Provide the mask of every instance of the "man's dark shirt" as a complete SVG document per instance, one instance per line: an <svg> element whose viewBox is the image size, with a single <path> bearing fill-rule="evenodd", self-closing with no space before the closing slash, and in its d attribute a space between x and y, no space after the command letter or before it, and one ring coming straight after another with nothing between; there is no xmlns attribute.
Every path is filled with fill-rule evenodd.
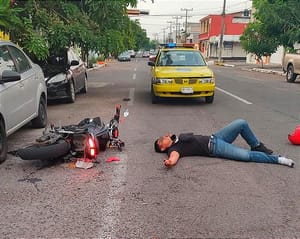
<svg viewBox="0 0 300 239"><path fill-rule="evenodd" d="M168 157L172 153L170 152L175 151L179 153L179 157L192 156L209 156L209 150L208 145L210 136L196 135L192 133L188 133L184 134L180 134L178 138L179 138L179 140L168 148L167 151Z"/></svg>

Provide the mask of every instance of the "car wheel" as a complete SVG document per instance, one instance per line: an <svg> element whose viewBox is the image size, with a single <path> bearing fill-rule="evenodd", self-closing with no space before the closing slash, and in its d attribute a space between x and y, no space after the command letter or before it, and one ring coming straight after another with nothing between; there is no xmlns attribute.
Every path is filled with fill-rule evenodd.
<svg viewBox="0 0 300 239"><path fill-rule="evenodd" d="M85 75L84 83L84 87L82 88L81 93L87 93L88 89L88 85L87 76Z"/></svg>
<svg viewBox="0 0 300 239"><path fill-rule="evenodd" d="M38 112L38 116L31 121L33 129L34 128L42 128L46 126L47 124L47 110L46 101L42 98L41 97L39 104Z"/></svg>
<svg viewBox="0 0 300 239"><path fill-rule="evenodd" d="M75 90L73 81L70 81L69 92L68 96L69 94L68 102L70 103L74 103L75 101L75 96L76 98L75 94Z"/></svg>
<svg viewBox="0 0 300 239"><path fill-rule="evenodd" d="M8 145L7 142L7 138L5 129L4 124L1 120L0 123L0 164L4 162L6 160L7 154Z"/></svg>
<svg viewBox="0 0 300 239"><path fill-rule="evenodd" d="M152 104L156 104L159 103L159 97L157 97L154 93L153 86L151 86L151 98Z"/></svg>
<svg viewBox="0 0 300 239"><path fill-rule="evenodd" d="M214 94L211 96L209 96L205 97L205 102L208 103L213 103L214 99Z"/></svg>
<svg viewBox="0 0 300 239"><path fill-rule="evenodd" d="M290 83L295 81L297 77L297 74L294 73L294 69L293 65L290 64L287 68L286 78L287 82L291 82Z"/></svg>

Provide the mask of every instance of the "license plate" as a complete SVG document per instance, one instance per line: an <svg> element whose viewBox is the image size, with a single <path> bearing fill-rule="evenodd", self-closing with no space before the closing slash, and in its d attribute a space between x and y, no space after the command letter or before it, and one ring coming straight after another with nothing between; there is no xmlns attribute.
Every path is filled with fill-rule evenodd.
<svg viewBox="0 0 300 239"><path fill-rule="evenodd" d="M192 94L193 92L193 88L191 87L182 87L181 89L181 93L186 94Z"/></svg>

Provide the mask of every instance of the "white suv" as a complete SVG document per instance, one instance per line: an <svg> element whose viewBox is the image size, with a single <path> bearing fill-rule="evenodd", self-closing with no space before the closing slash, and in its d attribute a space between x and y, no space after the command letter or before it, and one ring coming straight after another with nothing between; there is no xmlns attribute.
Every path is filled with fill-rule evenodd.
<svg viewBox="0 0 300 239"><path fill-rule="evenodd" d="M7 137L26 124L30 122L33 128L44 128L47 124L47 91L43 71L39 66L33 63L30 59L21 49L11 42L0 40L0 163L4 162L7 155Z"/></svg>

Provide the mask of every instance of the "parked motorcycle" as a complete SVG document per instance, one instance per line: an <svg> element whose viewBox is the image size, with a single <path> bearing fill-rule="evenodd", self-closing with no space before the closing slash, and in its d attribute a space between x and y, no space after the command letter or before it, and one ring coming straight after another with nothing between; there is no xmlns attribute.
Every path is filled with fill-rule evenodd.
<svg viewBox="0 0 300 239"><path fill-rule="evenodd" d="M36 139L36 142L31 145L25 147L17 150L16 155L25 160L51 160L61 158L84 158L94 160L101 151L105 151L107 147L115 147L122 152L122 149L125 145L125 143L119 139L119 129L121 105L117 105L114 116L106 126L100 117L92 118L86 118L76 125L58 126L51 125L50 129L43 132L43 135Z"/></svg>

